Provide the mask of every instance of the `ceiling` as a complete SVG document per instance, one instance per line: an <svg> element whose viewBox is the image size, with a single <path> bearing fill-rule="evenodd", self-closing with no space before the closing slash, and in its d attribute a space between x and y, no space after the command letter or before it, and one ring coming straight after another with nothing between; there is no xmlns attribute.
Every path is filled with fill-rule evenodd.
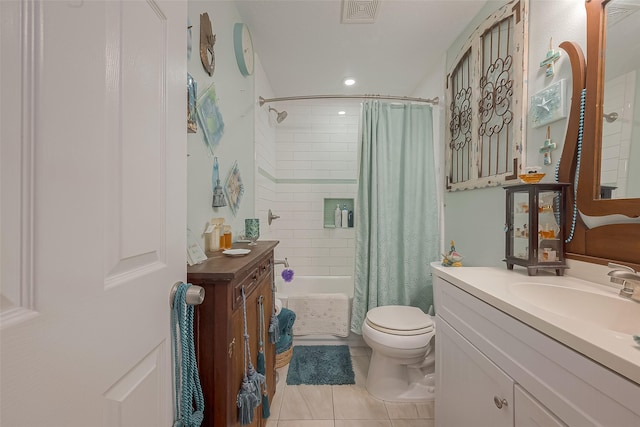
<svg viewBox="0 0 640 427"><path fill-rule="evenodd" d="M343 0L237 0L238 11L251 30L254 48L259 57L276 97L288 96L342 94L372 94L410 96L426 75L441 64L441 60L446 50L484 5L487 0L379 0L374 23L341 24ZM347 77L354 77L357 82L353 87L345 87L342 82ZM371 3L371 0L354 0L358 3Z"/></svg>
<svg viewBox="0 0 640 427"><path fill-rule="evenodd" d="M605 75L607 80L617 77L635 70L640 69L640 38L638 38L640 23L640 3L623 0L616 0L607 4L607 19Z"/></svg>

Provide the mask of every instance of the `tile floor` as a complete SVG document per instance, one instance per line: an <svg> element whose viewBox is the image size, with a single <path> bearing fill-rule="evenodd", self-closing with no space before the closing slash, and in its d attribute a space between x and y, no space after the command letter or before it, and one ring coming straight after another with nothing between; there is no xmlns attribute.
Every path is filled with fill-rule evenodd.
<svg viewBox="0 0 640 427"><path fill-rule="evenodd" d="M352 363L355 375L355 384L334 386L328 385L302 385L292 386L286 385L287 365L278 369L279 377L275 395L270 407L271 413L267 427L434 427L434 402L422 403L396 403L381 401L368 394L365 385L371 350L367 347L351 347Z"/></svg>

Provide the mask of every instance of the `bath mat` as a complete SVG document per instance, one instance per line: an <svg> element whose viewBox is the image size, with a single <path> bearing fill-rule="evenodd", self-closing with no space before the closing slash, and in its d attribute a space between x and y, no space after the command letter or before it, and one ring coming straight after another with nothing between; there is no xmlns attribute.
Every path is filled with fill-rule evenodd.
<svg viewBox="0 0 640 427"><path fill-rule="evenodd" d="M321 345L317 346L294 346L293 353L289 366L286 381L287 385L298 385L302 384L319 385L332 385L355 384L354 375L349 349L346 345Z"/></svg>

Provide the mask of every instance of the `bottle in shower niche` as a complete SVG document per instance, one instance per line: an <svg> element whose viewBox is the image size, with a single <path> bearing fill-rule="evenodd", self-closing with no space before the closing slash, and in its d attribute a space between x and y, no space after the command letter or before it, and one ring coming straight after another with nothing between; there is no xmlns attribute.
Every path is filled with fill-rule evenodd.
<svg viewBox="0 0 640 427"><path fill-rule="evenodd" d="M347 228L348 226L348 210L346 204L343 204L343 208L341 212L341 227L343 228Z"/></svg>
<svg viewBox="0 0 640 427"><path fill-rule="evenodd" d="M342 213L339 204L337 204L334 215L335 215L334 221L335 219L335 226L336 228L340 228L342 223Z"/></svg>

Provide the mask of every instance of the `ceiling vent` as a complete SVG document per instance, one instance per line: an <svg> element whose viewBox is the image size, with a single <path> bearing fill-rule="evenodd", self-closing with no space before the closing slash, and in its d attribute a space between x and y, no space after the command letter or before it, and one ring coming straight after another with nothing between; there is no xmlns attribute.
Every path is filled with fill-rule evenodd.
<svg viewBox="0 0 640 427"><path fill-rule="evenodd" d="M629 1L619 0L621 1L612 2L606 7L607 15L607 25L610 27L616 24L625 18L636 12L640 9L640 4L636 1Z"/></svg>
<svg viewBox="0 0 640 427"><path fill-rule="evenodd" d="M374 23L379 9L380 1L378 0L343 0L342 17L342 24L365 23Z"/></svg>

